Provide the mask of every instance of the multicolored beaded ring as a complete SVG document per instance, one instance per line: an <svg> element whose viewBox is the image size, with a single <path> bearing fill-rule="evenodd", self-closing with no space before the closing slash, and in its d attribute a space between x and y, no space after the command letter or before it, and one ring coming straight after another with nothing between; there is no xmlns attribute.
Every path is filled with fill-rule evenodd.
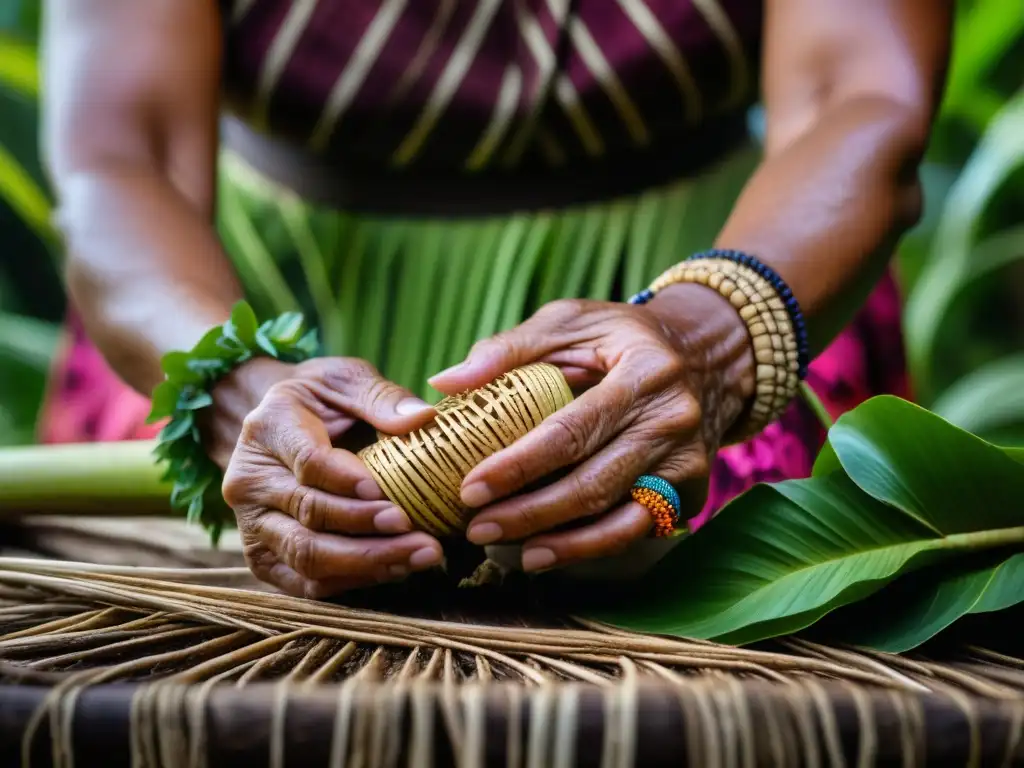
<svg viewBox="0 0 1024 768"><path fill-rule="evenodd" d="M658 537L667 537L673 533L681 515L681 501L677 491L672 485L662 478L655 475L644 475L636 480L631 491L632 499L649 510L654 521L654 527L653 536Z"/></svg>

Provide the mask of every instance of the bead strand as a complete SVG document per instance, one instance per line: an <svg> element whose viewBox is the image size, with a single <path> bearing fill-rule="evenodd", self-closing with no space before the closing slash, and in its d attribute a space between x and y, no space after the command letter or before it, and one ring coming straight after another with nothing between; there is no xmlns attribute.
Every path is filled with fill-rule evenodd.
<svg viewBox="0 0 1024 768"><path fill-rule="evenodd" d="M781 414L796 395L806 368L806 335L802 318L791 294L775 273L767 268L759 269L756 259L737 252L713 251L690 258L668 269L647 288L629 301L636 304L646 303L665 287L679 283L695 283L705 285L726 298L738 312L748 328L755 360L755 393L746 418L730 437L736 439L742 439L757 433ZM784 298L780 285L784 288L791 301Z"/></svg>

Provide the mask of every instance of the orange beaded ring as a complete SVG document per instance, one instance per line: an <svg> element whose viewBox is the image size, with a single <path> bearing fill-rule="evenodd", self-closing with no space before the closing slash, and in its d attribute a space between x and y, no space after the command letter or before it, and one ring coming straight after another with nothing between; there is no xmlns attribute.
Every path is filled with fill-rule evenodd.
<svg viewBox="0 0 1024 768"><path fill-rule="evenodd" d="M654 475L643 475L635 482L630 494L635 501L649 510L654 521L654 527L653 536L658 537L667 537L673 533L681 513L681 503L679 495L673 486L662 478Z"/></svg>

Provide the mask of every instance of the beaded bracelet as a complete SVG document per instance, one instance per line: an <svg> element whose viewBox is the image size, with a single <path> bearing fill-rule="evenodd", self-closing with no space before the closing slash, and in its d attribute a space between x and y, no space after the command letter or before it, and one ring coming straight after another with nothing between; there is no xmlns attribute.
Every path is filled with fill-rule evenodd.
<svg viewBox="0 0 1024 768"><path fill-rule="evenodd" d="M160 362L166 379L157 386L152 395L152 409L146 422L151 423L170 417L170 421L161 430L155 452L158 462L166 462L167 470L164 479L174 481L170 500L173 508L186 509L189 522L199 522L207 529L215 546L225 522L234 519L224 504L209 504L219 493L220 470L204 451L195 413L214 403L209 389L221 378L245 362L257 356L267 356L291 363L298 363L315 356L319 346L316 330L306 330L302 315L295 312L285 313L275 319L259 324L251 307L243 300L234 305L229 321L208 331L190 352L169 352Z"/></svg>
<svg viewBox="0 0 1024 768"><path fill-rule="evenodd" d="M781 276L753 257L738 251L714 250L696 254L667 270L646 289L629 300L631 304L645 304L666 286L686 282L703 284L717 291L735 307L748 327L756 362L756 391L746 419L728 438L738 440L754 435L780 416L798 392L800 382L806 375L809 355L806 328L798 303Z"/></svg>

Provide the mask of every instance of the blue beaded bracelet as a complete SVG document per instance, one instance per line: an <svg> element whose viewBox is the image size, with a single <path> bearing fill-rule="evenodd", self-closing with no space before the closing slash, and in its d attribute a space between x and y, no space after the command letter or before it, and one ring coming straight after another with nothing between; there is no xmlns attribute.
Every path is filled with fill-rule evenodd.
<svg viewBox="0 0 1024 768"><path fill-rule="evenodd" d="M757 274L770 283L785 306L791 320L797 345L800 380L806 378L809 364L809 344L805 321L799 303L782 277L774 270L756 258L742 251L723 249L714 249L692 255L686 261L702 258L720 258L729 260L754 270Z"/></svg>
<svg viewBox="0 0 1024 768"><path fill-rule="evenodd" d="M685 261L714 258L730 260L754 271L771 285L784 305L791 321L797 347L798 375L801 380L807 377L809 362L809 344L805 321L799 303L782 277L774 270L753 256L737 250L714 249L690 255ZM641 291L628 300L630 304L646 304L654 297L655 292L649 288Z"/></svg>

